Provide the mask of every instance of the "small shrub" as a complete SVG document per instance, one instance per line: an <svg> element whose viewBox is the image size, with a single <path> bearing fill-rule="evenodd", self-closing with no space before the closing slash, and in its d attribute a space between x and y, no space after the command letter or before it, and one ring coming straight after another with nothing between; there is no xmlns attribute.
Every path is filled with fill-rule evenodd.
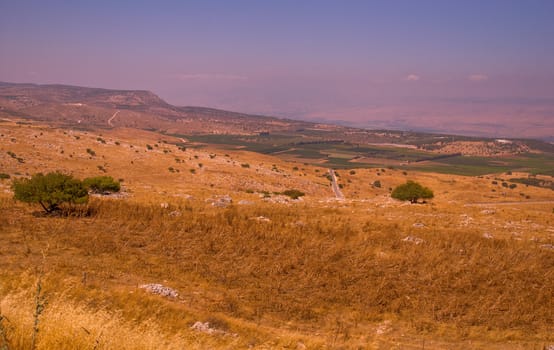
<svg viewBox="0 0 554 350"><path fill-rule="evenodd" d="M382 186L380 180L377 180L373 182L373 187L377 188L381 188Z"/></svg>
<svg viewBox="0 0 554 350"><path fill-rule="evenodd" d="M240 165L242 166L240 167L246 168L250 168L250 165L248 163L244 163Z"/></svg>
<svg viewBox="0 0 554 350"><path fill-rule="evenodd" d="M92 156L95 156L96 155L95 151L89 148L88 149L87 147L86 152Z"/></svg>
<svg viewBox="0 0 554 350"><path fill-rule="evenodd" d="M291 198L292 199L297 199L305 195L302 191L294 189L283 191L282 194L287 196Z"/></svg>
<svg viewBox="0 0 554 350"><path fill-rule="evenodd" d="M11 176L8 174L4 173L0 173L0 179L10 179Z"/></svg>
<svg viewBox="0 0 554 350"><path fill-rule="evenodd" d="M146 145L147 150L153 150L153 147L151 145L147 144Z"/></svg>
<svg viewBox="0 0 554 350"><path fill-rule="evenodd" d="M356 171L354 170L352 170L348 173L351 175L355 175L356 173Z"/></svg>
<svg viewBox="0 0 554 350"><path fill-rule="evenodd" d="M120 192L120 181L116 181L110 176L98 176L96 177L90 177L83 180L83 183L87 190L95 193L116 192Z"/></svg>

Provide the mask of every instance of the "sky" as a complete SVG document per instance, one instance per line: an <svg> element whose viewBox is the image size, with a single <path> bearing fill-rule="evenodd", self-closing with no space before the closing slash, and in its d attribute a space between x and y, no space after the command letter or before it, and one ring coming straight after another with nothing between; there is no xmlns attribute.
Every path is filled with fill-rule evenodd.
<svg viewBox="0 0 554 350"><path fill-rule="evenodd" d="M67 84L105 88L150 90L172 104L204 106L300 119L335 121L359 126L438 130L457 128L460 132L515 136L537 132L554 137L554 0L365 0L290 0L116 1L16 1L0 0L0 81ZM532 126L522 132L523 121L531 121Z"/></svg>

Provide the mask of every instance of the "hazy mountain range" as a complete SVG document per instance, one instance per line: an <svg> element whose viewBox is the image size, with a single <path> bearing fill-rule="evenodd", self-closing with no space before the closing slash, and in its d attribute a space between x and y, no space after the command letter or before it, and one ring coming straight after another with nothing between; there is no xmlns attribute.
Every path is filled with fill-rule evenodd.
<svg viewBox="0 0 554 350"><path fill-rule="evenodd" d="M504 100L477 99L429 101L414 100L411 107L402 106L378 105L320 112L298 111L289 115L274 110L274 117L234 112L205 107L180 107L169 104L152 92L141 90L117 90L61 85L43 85L0 82L0 115L9 115L98 126L120 126L159 129L172 132L239 133L292 130L314 127L314 123L336 124L355 128L399 130L485 137L535 138L554 142L554 101L546 99ZM117 115L107 124L117 110ZM428 114L432 106L434 113Z"/></svg>

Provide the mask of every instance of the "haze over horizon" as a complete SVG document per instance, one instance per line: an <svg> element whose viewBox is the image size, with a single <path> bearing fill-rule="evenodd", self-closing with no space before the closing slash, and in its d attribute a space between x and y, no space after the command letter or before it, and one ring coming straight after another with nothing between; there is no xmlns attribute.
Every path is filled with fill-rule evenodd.
<svg viewBox="0 0 554 350"><path fill-rule="evenodd" d="M209 1L107 2L21 1L0 3L0 81L65 84L106 88L150 90L174 105L193 105L310 120L333 121L357 126L435 131L487 136L540 137L554 141L554 2L546 0L419 1L286 1Z"/></svg>

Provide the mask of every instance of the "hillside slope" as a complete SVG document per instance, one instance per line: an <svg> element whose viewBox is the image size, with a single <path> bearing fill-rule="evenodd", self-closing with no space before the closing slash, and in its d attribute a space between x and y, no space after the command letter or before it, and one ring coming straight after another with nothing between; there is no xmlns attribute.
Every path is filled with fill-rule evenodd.
<svg viewBox="0 0 554 350"><path fill-rule="evenodd" d="M91 131L60 129L38 122L0 121L0 169L9 179L0 178L0 266L0 312L10 322L2 321L10 348L30 348L38 276L47 303L39 322L38 349L157 349L227 349L231 348L288 349L534 349L553 342L551 302L554 295L552 189L520 185L503 187L502 183L526 174L496 174L479 178L366 167L336 172L346 200L336 200L324 167L286 162L274 156L234 149L184 147L173 144L175 138L153 132L122 128ZM12 200L11 180L56 170L79 177L109 175L124 182L122 194L91 198L89 216L45 217L35 212L41 208ZM436 197L427 205L414 205L390 199L390 189L410 179L432 188ZM142 285L159 283L179 293L168 297L147 291ZM292 200L278 193L294 188L307 194L300 200ZM210 322L212 332L193 327L196 322Z"/></svg>

